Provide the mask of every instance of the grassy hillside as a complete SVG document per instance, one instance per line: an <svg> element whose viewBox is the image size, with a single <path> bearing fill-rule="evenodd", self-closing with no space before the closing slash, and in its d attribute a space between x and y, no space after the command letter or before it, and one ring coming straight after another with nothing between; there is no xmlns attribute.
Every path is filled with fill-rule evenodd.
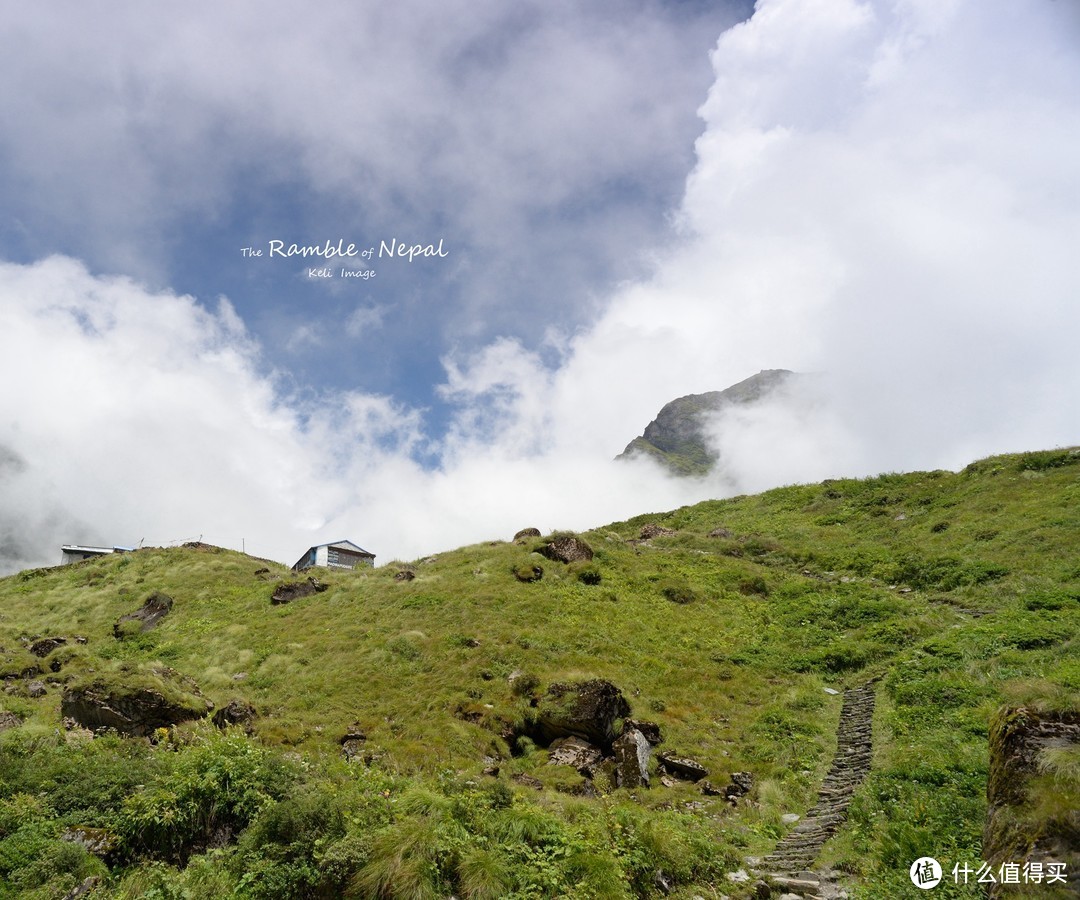
<svg viewBox="0 0 1080 900"><path fill-rule="evenodd" d="M289 570L217 548L147 549L61 568L27 571L0 581L0 724L0 865L0 896L57 897L96 874L92 897L342 896L427 897L741 897L753 887L726 879L750 856L763 856L791 826L781 817L806 812L831 761L840 706L838 691L879 678L872 771L823 858L849 877L852 897L921 897L906 869L919 856L978 865L986 806L989 722L1004 703L1048 711L1077 705L1080 685L1080 451L1048 451L987 459L957 473L917 473L792 487L635 518L580 535L596 553L591 563L562 564L536 554L543 538L495 541L370 571L317 571L327 590L280 606L269 599ZM700 762L721 789L735 772L752 773L754 789L735 805L685 780L629 790L548 762L531 723L550 683L608 678L627 697L634 717L659 724L665 749ZM61 691L86 684L178 684L217 704L244 699L258 711L251 737L198 722L160 730L147 739L98 735L61 726ZM1048 764L1028 827L1071 833L1080 788L1080 758L1067 747ZM114 625L157 591L174 604L153 631ZM70 840L73 828L89 829L107 845L89 849ZM32 642L57 635L68 639L43 658L30 652ZM976 897L979 890L942 884L939 895ZM526 583L514 574L538 566L543 578ZM351 734L354 760L343 761L341 740ZM672 531L642 540L646 524Z"/></svg>

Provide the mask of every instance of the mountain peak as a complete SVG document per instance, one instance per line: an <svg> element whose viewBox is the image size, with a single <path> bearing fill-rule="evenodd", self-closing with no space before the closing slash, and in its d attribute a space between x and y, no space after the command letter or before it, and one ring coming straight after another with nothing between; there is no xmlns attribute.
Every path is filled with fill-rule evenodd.
<svg viewBox="0 0 1080 900"><path fill-rule="evenodd" d="M633 439L616 459L632 458L643 455L652 457L675 474L685 476L706 474L718 461L715 451L710 448L705 429L707 417L730 406L755 404L768 397L791 379L800 377L797 373L784 369L763 369L756 374L723 390L683 396L667 403L639 437Z"/></svg>

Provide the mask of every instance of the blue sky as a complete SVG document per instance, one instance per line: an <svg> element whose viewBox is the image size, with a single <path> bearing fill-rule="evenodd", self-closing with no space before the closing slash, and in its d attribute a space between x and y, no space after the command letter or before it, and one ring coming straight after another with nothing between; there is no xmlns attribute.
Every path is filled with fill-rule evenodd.
<svg viewBox="0 0 1080 900"><path fill-rule="evenodd" d="M361 389L425 408L434 436L446 425L434 387L441 379L440 356L510 334L534 349L552 320L572 329L595 315L595 298L618 280L643 275L647 254L670 238L668 214L677 207L701 125L695 111L712 79L707 53L722 30L751 13L746 0L706 4L619 0L596 4L471 2L327 5L315 16L293 3L231 5L229 10L192 7L168 11L114 3L92 12L72 3L6 17L7 68L18 88L5 98L7 120L24 123L7 136L0 179L6 199L0 247L9 261L29 262L55 252L81 259L94 274L122 274L211 303L225 294L263 350L266 366L281 369L300 389ZM444 243L445 259L380 260L374 279L308 278L306 261L241 258L241 247L265 248L274 239L305 245L342 239L368 247L395 239L412 244Z"/></svg>
<svg viewBox="0 0 1080 900"><path fill-rule="evenodd" d="M407 558L532 526L581 528L709 497L826 477L962 465L983 454L1080 442L1076 236L1080 231L1080 13L1076 4L1044 0L774 0L706 3L615 0L599 3L411 0L390 6L336 2L311 9L287 2L167 9L116 2L13 7L0 30L0 378L0 534L4 569L55 562L62 541L163 544L195 537L290 562L309 544L346 537L387 558ZM727 468L702 481L675 481L647 465L613 466L610 461L672 397L725 387L765 367L824 373L813 395L789 396L711 424ZM442 246L446 256L349 261L346 268L373 268L372 278L308 277L313 260L268 258L270 240L307 245L390 242Z"/></svg>

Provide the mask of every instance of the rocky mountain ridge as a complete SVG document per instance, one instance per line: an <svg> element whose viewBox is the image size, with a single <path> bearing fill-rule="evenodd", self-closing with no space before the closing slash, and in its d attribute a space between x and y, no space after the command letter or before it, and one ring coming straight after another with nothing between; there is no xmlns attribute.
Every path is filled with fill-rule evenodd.
<svg viewBox="0 0 1080 900"><path fill-rule="evenodd" d="M773 395L784 386L806 376L784 369L767 369L723 390L683 396L667 403L639 436L631 441L617 459L646 456L659 462L676 476L706 475L720 460L712 446L707 433L709 418L732 406L751 406Z"/></svg>

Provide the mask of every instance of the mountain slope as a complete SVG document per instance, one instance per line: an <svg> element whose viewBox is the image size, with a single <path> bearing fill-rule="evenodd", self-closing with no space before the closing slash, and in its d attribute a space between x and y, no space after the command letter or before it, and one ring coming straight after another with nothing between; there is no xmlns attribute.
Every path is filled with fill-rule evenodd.
<svg viewBox="0 0 1080 900"><path fill-rule="evenodd" d="M27 571L0 581L0 883L11 896L61 896L86 877L101 877L95 896L232 896L659 896L748 896L753 887L725 879L749 857L763 857L814 803L832 757L840 705L839 691L877 680L872 771L852 801L848 822L823 851L869 897L916 896L906 869L918 855L976 864L983 845L990 724L1004 702L1042 712L1071 707L1080 691L1080 452L1063 450L990 458L957 473L928 472L800 486L639 517L582 534L594 558L566 564L542 555L552 538L496 541L373 570L317 574L326 590L277 606L270 597L293 573L230 551L204 547L143 550L61 568ZM548 688L604 678L622 692L633 719L656 723L663 739L649 764L651 787L618 787L603 770L589 777L552 759L537 720L552 703ZM207 697L220 709L235 699L255 708L252 739L191 723L151 734L158 744L60 728L63 697L86 685L176 693L193 710ZM1068 848L1079 780L1067 746L1008 831L1038 828ZM749 774L750 793L734 803L657 769L657 752L695 759L720 794ZM152 631L121 622L154 594L174 600ZM102 830L114 844L96 855L60 837L73 828Z"/></svg>
<svg viewBox="0 0 1080 900"><path fill-rule="evenodd" d="M701 475L707 473L718 461L716 454L710 447L706 431L706 423L709 416L733 405L751 405L767 397L790 380L800 377L786 369L764 370L724 390L684 396L667 403L639 437L634 438L617 458L631 458L638 455L644 455L655 459L677 475Z"/></svg>

